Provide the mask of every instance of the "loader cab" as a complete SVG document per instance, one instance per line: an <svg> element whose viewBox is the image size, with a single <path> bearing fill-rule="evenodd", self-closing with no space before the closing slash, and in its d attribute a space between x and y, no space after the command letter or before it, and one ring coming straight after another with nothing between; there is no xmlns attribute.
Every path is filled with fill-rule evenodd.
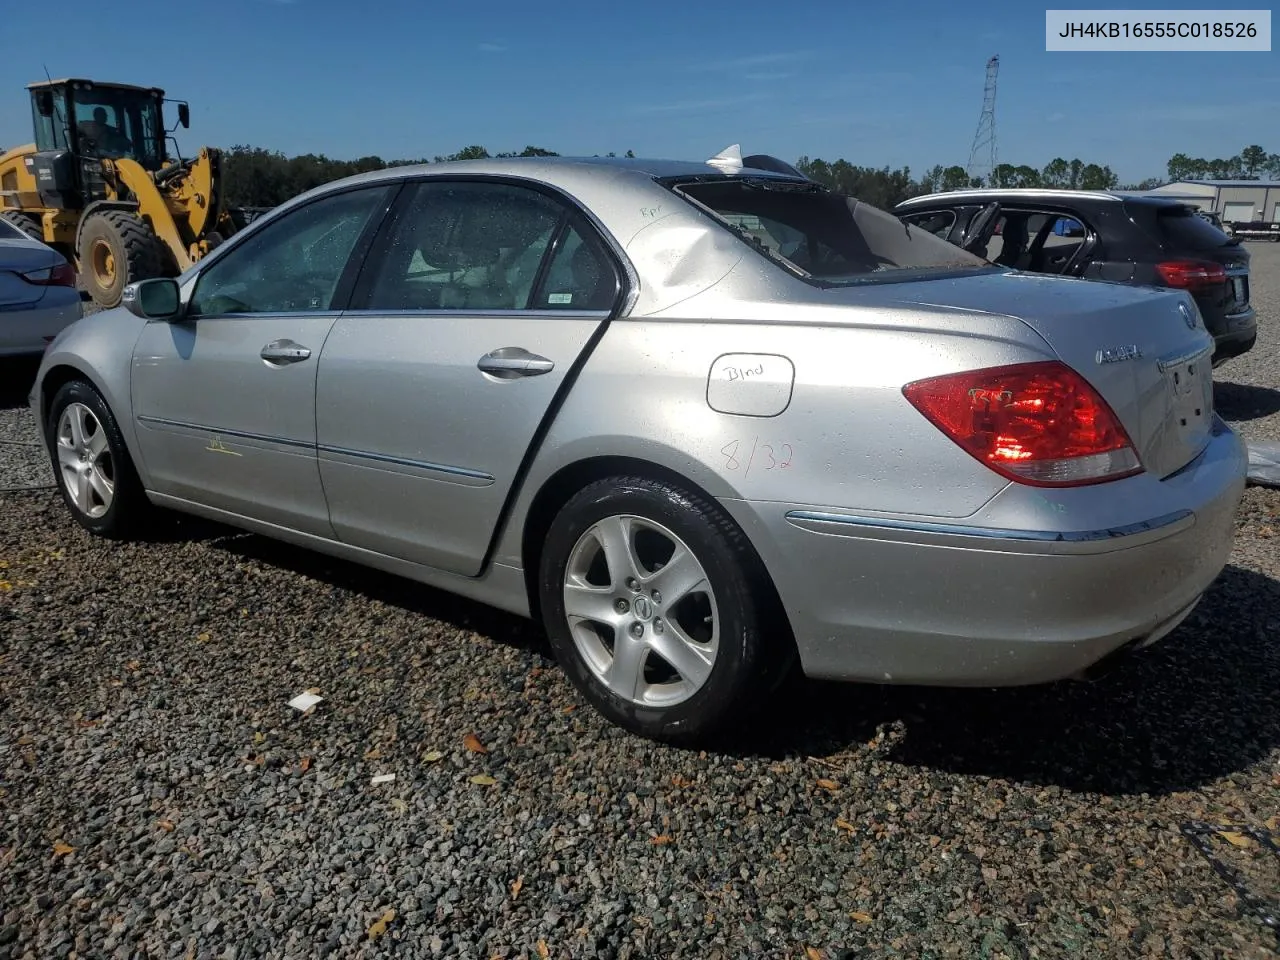
<svg viewBox="0 0 1280 960"><path fill-rule="evenodd" d="M73 210L106 196L101 160L131 159L150 172L159 171L166 161L166 132L163 121L164 90L75 79L66 79L30 85L37 152L32 167L44 205Z"/></svg>

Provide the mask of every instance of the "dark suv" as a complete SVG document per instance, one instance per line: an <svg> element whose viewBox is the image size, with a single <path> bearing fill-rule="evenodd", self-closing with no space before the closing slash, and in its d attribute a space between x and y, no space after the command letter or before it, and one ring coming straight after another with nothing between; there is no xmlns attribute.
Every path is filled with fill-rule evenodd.
<svg viewBox="0 0 1280 960"><path fill-rule="evenodd" d="M917 196L898 205L894 212L902 219L1003 266L1022 271L1120 283L1174 287L1190 291L1216 344L1214 366L1249 351L1256 342L1256 314L1250 303L1249 251L1237 240L1199 216L1194 208L1173 199L1106 192L1021 189L977 189Z"/></svg>

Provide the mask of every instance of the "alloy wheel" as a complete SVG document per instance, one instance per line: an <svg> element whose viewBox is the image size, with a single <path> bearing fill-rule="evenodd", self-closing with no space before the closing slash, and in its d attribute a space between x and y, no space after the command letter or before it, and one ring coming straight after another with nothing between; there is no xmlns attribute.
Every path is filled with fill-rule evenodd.
<svg viewBox="0 0 1280 960"><path fill-rule="evenodd" d="M632 515L615 515L599 520L581 535L571 552L564 576L563 595L565 612L576 649L595 676L617 696L637 705L667 708L690 698L705 684L715 664L721 630L716 599L705 570L693 552L673 531L649 519Z"/></svg>
<svg viewBox="0 0 1280 960"><path fill-rule="evenodd" d="M89 407L79 402L73 402L64 409L59 419L56 437L56 449L62 481L75 507L88 517L95 519L102 517L110 509L115 493L115 479L114 466L105 431L100 421Z"/></svg>

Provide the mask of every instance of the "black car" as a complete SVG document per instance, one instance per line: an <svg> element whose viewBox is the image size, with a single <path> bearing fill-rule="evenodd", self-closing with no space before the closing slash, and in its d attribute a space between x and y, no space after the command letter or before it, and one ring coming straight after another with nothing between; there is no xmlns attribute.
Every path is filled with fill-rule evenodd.
<svg viewBox="0 0 1280 960"><path fill-rule="evenodd" d="M1026 272L1132 284L1174 287L1190 291L1216 344L1214 366L1249 351L1256 342L1256 313L1250 302L1250 255L1241 242L1199 216L1195 208L1173 199L1111 192L1019 189L976 189L917 196L898 205L894 212L904 220L998 264Z"/></svg>

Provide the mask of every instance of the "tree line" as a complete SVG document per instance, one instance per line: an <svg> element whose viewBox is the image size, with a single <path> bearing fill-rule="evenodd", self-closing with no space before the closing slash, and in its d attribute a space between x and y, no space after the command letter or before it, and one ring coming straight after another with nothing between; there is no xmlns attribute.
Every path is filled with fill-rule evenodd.
<svg viewBox="0 0 1280 960"><path fill-rule="evenodd" d="M1027 187L1098 190L1147 190L1166 182L1158 177L1123 185L1109 166L1074 158L1070 160L1059 157L1040 168L1000 163L987 178L970 177L963 166L935 166L914 178L908 166L895 169L857 166L843 159L831 161L803 156L795 164L804 174L840 192L886 210L908 198L925 193L986 186L1006 188ZM387 160L373 155L351 160L339 160L316 154L293 156L241 144L224 151L223 168L228 204L237 207L272 207L321 184L359 173L403 165L473 159L560 155L553 151L530 145L522 150L492 154L482 145L470 145L451 155L411 160ZM1259 145L1250 145L1230 159L1193 159L1179 152L1168 161L1168 179L1258 179L1265 174L1280 178L1280 154L1270 154ZM623 156L635 157L630 149Z"/></svg>

